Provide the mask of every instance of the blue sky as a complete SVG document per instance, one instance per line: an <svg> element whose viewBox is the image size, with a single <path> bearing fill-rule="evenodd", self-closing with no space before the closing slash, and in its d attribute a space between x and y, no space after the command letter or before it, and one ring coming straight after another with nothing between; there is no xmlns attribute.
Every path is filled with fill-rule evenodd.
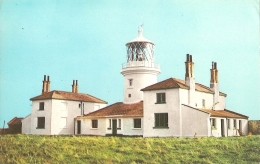
<svg viewBox="0 0 260 164"><path fill-rule="evenodd" d="M228 95L226 101L226 108L249 116L253 120L260 119L260 105L259 34L259 0L186 0L178 1L172 0L166 1L146 0L142 1L132 0L126 1L62 0L1 0L0 5L0 128L5 120L7 122L14 117L24 117L31 113L31 103L29 99L41 94L43 75L49 75L51 82L51 90L58 90L71 91L72 80L79 80L79 92L87 93L105 100L110 104L123 100L123 77L120 73L122 63L126 63L126 49L125 44L137 36L138 25L144 23L143 36L155 43L155 61L161 65L161 73L158 77L158 82L171 77L184 79L185 72L184 62L187 53L192 54L195 65L195 74L196 82L209 86L211 62L214 61L218 63L220 90Z"/></svg>

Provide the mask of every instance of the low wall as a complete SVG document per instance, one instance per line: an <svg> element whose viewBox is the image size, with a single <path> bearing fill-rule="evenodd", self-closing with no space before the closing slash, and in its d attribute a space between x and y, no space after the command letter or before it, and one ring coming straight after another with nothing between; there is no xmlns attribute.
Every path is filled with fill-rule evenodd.
<svg viewBox="0 0 260 164"><path fill-rule="evenodd" d="M248 131L252 133L253 135L260 134L260 120L251 120L249 121L248 122Z"/></svg>

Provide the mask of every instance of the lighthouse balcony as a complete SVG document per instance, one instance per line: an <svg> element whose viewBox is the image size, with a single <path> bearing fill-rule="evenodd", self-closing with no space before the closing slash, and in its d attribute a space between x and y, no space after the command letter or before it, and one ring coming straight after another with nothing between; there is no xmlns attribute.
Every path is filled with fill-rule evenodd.
<svg viewBox="0 0 260 164"><path fill-rule="evenodd" d="M126 63L123 63L122 65L122 69L126 68L137 67L144 67L151 68L160 69L160 65L157 63L146 61L130 61Z"/></svg>

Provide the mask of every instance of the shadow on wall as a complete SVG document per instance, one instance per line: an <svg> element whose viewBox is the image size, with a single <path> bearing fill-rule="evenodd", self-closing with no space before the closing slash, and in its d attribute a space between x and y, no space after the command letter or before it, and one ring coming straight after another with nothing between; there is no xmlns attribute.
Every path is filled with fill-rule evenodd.
<svg viewBox="0 0 260 164"><path fill-rule="evenodd" d="M248 122L248 127L249 133L250 131L253 135L257 135L258 134L259 136L260 132L260 120L251 120L249 121Z"/></svg>

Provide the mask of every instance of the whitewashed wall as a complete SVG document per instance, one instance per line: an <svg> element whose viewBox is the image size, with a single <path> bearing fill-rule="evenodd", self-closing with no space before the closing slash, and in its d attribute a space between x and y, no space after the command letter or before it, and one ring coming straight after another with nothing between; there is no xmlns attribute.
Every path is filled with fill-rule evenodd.
<svg viewBox="0 0 260 164"><path fill-rule="evenodd" d="M81 108L79 108L80 101L73 101L61 100L52 99L48 100L41 100L33 101L32 103L31 124L28 120L25 120L23 126L22 124L22 129L24 128L24 130L31 134L49 134L53 135L66 134L74 134L74 118L81 115ZM107 105L105 104L98 103L84 102L84 113L86 114L94 111L104 107ZM45 117L45 128L43 129L37 129L37 117ZM44 102L44 110L39 110L39 104L40 102ZM30 130L26 130L25 127L28 127L26 126L30 126Z"/></svg>
<svg viewBox="0 0 260 164"><path fill-rule="evenodd" d="M32 105L31 122L31 134L51 134L51 125L52 101L50 100L35 100L37 101L32 101ZM38 117L45 117L45 128L43 129L37 129L37 125ZM40 102L44 102L44 110L39 110L39 104Z"/></svg>
<svg viewBox="0 0 260 164"><path fill-rule="evenodd" d="M109 128L109 122L110 118L111 120L115 119L117 120L121 119L121 129L117 129L117 134L122 135L136 136L140 136L143 135L143 128L136 128L134 128L134 123L133 119L135 118L139 118L141 117L128 118L130 117L117 117L99 118L91 118L77 117L77 118L75 121L75 127L77 130L77 123L76 125L77 120L81 120L81 134L86 135L98 135L103 136L107 135L112 134L112 128L113 127ZM92 120L98 120L98 128L92 128ZM142 125L142 127L143 127L143 122L141 118Z"/></svg>
<svg viewBox="0 0 260 164"><path fill-rule="evenodd" d="M156 83L157 81L157 76L159 73L159 71L153 68L139 67L133 67L129 68L123 69L121 73L124 75L124 103L135 103L140 101L143 100L143 92L141 91L140 90L148 86ZM133 81L132 86L129 85L129 79L132 79ZM128 95L131 94L131 96L129 99Z"/></svg>
<svg viewBox="0 0 260 164"><path fill-rule="evenodd" d="M192 137L197 136L199 137L204 136L208 136L209 117L209 114L197 110L193 108L192 108L182 105L182 136L185 137Z"/></svg>
<svg viewBox="0 0 260 164"><path fill-rule="evenodd" d="M31 132L31 114L29 115L22 120L22 134L30 134Z"/></svg>
<svg viewBox="0 0 260 164"><path fill-rule="evenodd" d="M143 120L144 124L143 129L143 136L146 137L161 137L176 136L180 136L181 131L180 118L180 96L179 89L169 89L165 90L162 90L144 91L144 116ZM155 123L154 113L168 113L168 129L154 129ZM164 104L155 104L156 102L156 93L162 93L165 92L166 94L166 103Z"/></svg>

